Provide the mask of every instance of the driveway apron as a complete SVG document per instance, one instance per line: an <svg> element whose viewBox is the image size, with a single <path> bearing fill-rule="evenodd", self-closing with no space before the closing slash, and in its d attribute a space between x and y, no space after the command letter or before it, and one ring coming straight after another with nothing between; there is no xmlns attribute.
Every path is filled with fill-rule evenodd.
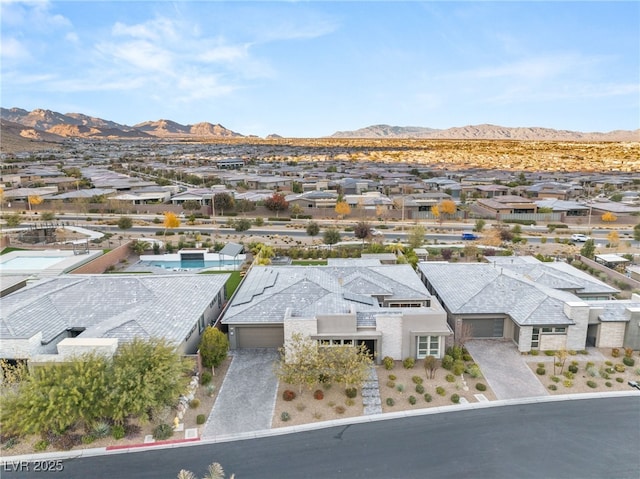
<svg viewBox="0 0 640 479"><path fill-rule="evenodd" d="M492 389L499 400L544 396L549 394L533 372L527 365L523 357L511 341L489 340L474 339L466 342L465 346L475 361L479 365L488 384Z"/></svg>
<svg viewBox="0 0 640 479"><path fill-rule="evenodd" d="M233 352L233 358L226 375L211 413L204 427L202 437L205 439L223 435L235 434L270 429L277 391L278 381L274 373L274 363L278 355L276 350L259 349L237 350Z"/></svg>

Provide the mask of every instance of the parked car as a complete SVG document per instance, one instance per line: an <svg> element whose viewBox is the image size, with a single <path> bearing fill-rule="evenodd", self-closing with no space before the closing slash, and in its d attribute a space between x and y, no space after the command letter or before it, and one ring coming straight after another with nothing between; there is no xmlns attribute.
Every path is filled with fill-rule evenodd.
<svg viewBox="0 0 640 479"><path fill-rule="evenodd" d="M585 242L592 238L589 237L589 236L582 234L572 234L571 237L571 241L578 242Z"/></svg>
<svg viewBox="0 0 640 479"><path fill-rule="evenodd" d="M475 234L470 232L463 232L462 235L462 240L476 240L480 237Z"/></svg>
<svg viewBox="0 0 640 479"><path fill-rule="evenodd" d="M382 236L385 234L381 231L373 228L371 230L371 235L376 236Z"/></svg>

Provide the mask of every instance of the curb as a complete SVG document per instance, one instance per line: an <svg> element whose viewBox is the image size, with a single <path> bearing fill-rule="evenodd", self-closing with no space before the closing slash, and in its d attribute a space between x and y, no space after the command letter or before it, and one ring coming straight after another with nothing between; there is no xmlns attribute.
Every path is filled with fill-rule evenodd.
<svg viewBox="0 0 640 479"><path fill-rule="evenodd" d="M590 393L567 395L546 396L452 405L413 410L384 413L372 416L361 416L302 425L255 431L237 434L216 436L206 439L199 438L180 440L161 441L156 443L138 444L46 453L15 456L5 456L0 459L0 467L18 461L31 461L73 459L98 456L149 451L161 448L165 449L213 444L269 437L349 425L446 413L487 408L564 401L575 401L582 400L640 396L640 391L614 391L612 392Z"/></svg>

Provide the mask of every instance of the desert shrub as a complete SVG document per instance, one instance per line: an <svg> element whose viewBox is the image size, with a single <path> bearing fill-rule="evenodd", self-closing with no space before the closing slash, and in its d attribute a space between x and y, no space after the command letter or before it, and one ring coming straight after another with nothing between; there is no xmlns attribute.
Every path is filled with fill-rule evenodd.
<svg viewBox="0 0 640 479"><path fill-rule="evenodd" d="M466 371L472 378L481 378L482 374L480 368L477 364L474 363L467 366Z"/></svg>
<svg viewBox="0 0 640 479"><path fill-rule="evenodd" d="M195 409L199 407L200 403L200 401L198 398L194 398L189 402L189 406L191 409Z"/></svg>
<svg viewBox="0 0 640 479"><path fill-rule="evenodd" d="M206 392L209 397L213 397L213 396L215 392L216 388L214 384L208 384L205 388Z"/></svg>
<svg viewBox="0 0 640 479"><path fill-rule="evenodd" d="M539 362L538 364L537 362L537 367L541 368L544 367L545 367L545 363L543 362Z"/></svg>
<svg viewBox="0 0 640 479"><path fill-rule="evenodd" d="M404 390L404 386L403 384L399 384L396 386L396 390L399 392L403 392Z"/></svg>
<svg viewBox="0 0 640 479"><path fill-rule="evenodd" d="M130 424L128 423L124 425L125 431L125 436L127 439L131 439L139 435L140 435L142 428L137 424Z"/></svg>
<svg viewBox="0 0 640 479"><path fill-rule="evenodd" d="M546 373L546 369L543 367L539 367L536 369L536 373L539 375L545 375Z"/></svg>
<svg viewBox="0 0 640 479"><path fill-rule="evenodd" d="M106 437L111 433L111 426L107 422L101 421L96 423L92 429L92 434L98 439Z"/></svg>
<svg viewBox="0 0 640 479"><path fill-rule="evenodd" d="M445 376L446 381L451 383L455 382L455 376L452 374L450 373Z"/></svg>
<svg viewBox="0 0 640 479"><path fill-rule="evenodd" d="M345 391L346 396L349 398L354 398L357 396L357 392L358 392L356 388L350 387L352 388L347 388Z"/></svg>
<svg viewBox="0 0 640 479"><path fill-rule="evenodd" d="M69 450L76 446L80 445L82 442L82 437L78 434L72 434L68 433L57 437L52 443L53 447L58 450Z"/></svg>
<svg viewBox="0 0 640 479"><path fill-rule="evenodd" d="M477 383L476 385L476 389L479 391L486 391L487 387L485 384L481 383Z"/></svg>
<svg viewBox="0 0 640 479"><path fill-rule="evenodd" d="M633 348L625 347L624 350L624 356L627 357L631 358L633 353Z"/></svg>
<svg viewBox="0 0 640 479"><path fill-rule="evenodd" d="M445 389L443 387L439 386L437 387L436 388L436 393L441 396L444 396L446 393Z"/></svg>
<svg viewBox="0 0 640 479"><path fill-rule="evenodd" d="M571 380L575 378L575 374L569 371L565 371L563 374L563 375L566 379L570 379Z"/></svg>
<svg viewBox="0 0 640 479"><path fill-rule="evenodd" d="M613 366L613 362L608 360L603 363L608 366Z"/></svg>
<svg viewBox="0 0 640 479"><path fill-rule="evenodd" d="M383 365L384 366L386 370L390 370L394 368L395 362L393 358L389 356L385 356L382 361Z"/></svg>
<svg viewBox="0 0 640 479"><path fill-rule="evenodd" d="M153 438L157 440L164 440L170 438L174 433L173 427L168 424L164 423L155 427L153 431Z"/></svg>
<svg viewBox="0 0 640 479"><path fill-rule="evenodd" d="M412 382L415 384L422 384L424 379L419 376L415 375L413 376L412 377Z"/></svg>
<svg viewBox="0 0 640 479"><path fill-rule="evenodd" d="M614 370L619 373L621 373L625 372L626 369L624 365L622 364L617 364L614 366Z"/></svg>
<svg viewBox="0 0 640 479"><path fill-rule="evenodd" d="M334 411L338 414L343 414L346 410L347 409L343 406L340 405L336 406L335 405Z"/></svg>
<svg viewBox="0 0 640 479"><path fill-rule="evenodd" d="M624 356L622 359L623 364L630 367L634 366L635 362L635 360L631 357Z"/></svg>
<svg viewBox="0 0 640 479"><path fill-rule="evenodd" d="M455 345L450 348L448 348L447 354L449 354L455 360L462 360L464 352L462 347L457 345Z"/></svg>
<svg viewBox="0 0 640 479"><path fill-rule="evenodd" d="M611 355L612 357L617 358L619 357L620 353L620 349L618 348L612 348Z"/></svg>
<svg viewBox="0 0 640 479"><path fill-rule="evenodd" d="M551 380L556 383L560 382L561 378L557 376L556 377L555 375L550 377Z"/></svg>
<svg viewBox="0 0 640 479"><path fill-rule="evenodd" d="M297 411L301 412L305 410L306 409L306 405L303 403L297 403L296 406L295 405Z"/></svg>
<svg viewBox="0 0 640 479"><path fill-rule="evenodd" d="M329 401L328 404L329 407L332 408L337 404L333 401Z"/></svg>
<svg viewBox="0 0 640 479"><path fill-rule="evenodd" d="M454 361L452 356L448 355L445 355L442 360L441 364L444 369L451 370L453 366Z"/></svg>
<svg viewBox="0 0 640 479"><path fill-rule="evenodd" d="M537 356L539 355L539 351L537 350L531 350L530 353L532 356Z"/></svg>
<svg viewBox="0 0 640 479"><path fill-rule="evenodd" d="M416 393L421 394L423 394L425 391L425 389L423 385L421 384L417 384L415 388Z"/></svg>
<svg viewBox="0 0 640 479"><path fill-rule="evenodd" d="M117 440L123 439L125 436L125 430L124 426L118 424L113 426L111 433L113 438Z"/></svg>
<svg viewBox="0 0 640 479"><path fill-rule="evenodd" d="M388 380L390 381L387 381L386 385L391 388L395 388L396 384L394 381Z"/></svg>
<svg viewBox="0 0 640 479"><path fill-rule="evenodd" d="M281 421L286 422L290 420L291 418L290 414L287 412L282 412L280 417Z"/></svg>
<svg viewBox="0 0 640 479"><path fill-rule="evenodd" d="M318 400L322 400L324 397L324 393L322 390L318 389L319 390L315 390L313 395L314 399Z"/></svg>
<svg viewBox="0 0 640 479"><path fill-rule="evenodd" d="M610 387L612 387L612 383L610 381L606 381L608 382L605 382L605 386Z"/></svg>
<svg viewBox="0 0 640 479"><path fill-rule="evenodd" d="M395 402L393 398L387 398L386 401L385 400L387 406L394 406L395 404Z"/></svg>
<svg viewBox="0 0 640 479"><path fill-rule="evenodd" d="M553 391L556 391L557 390L557 386L554 384L552 384L548 386L548 390L549 389Z"/></svg>
<svg viewBox="0 0 640 479"><path fill-rule="evenodd" d="M575 374L578 372L578 366L570 365L568 368L569 371Z"/></svg>
<svg viewBox="0 0 640 479"><path fill-rule="evenodd" d="M93 434L89 433L82 436L81 439L82 444L87 445L93 443L96 439L96 438Z"/></svg>
<svg viewBox="0 0 640 479"><path fill-rule="evenodd" d="M616 382L621 383L625 382L623 381L625 380L621 377L617 377L615 378Z"/></svg>
<svg viewBox="0 0 640 479"><path fill-rule="evenodd" d="M345 405L350 407L355 405L355 400L351 398L347 398L345 401Z"/></svg>
<svg viewBox="0 0 640 479"><path fill-rule="evenodd" d="M591 388L597 388L597 383L594 381L590 380L585 384Z"/></svg>
<svg viewBox="0 0 640 479"><path fill-rule="evenodd" d="M291 401L296 398L296 393L293 391L289 390L285 390L282 396L284 401Z"/></svg>
<svg viewBox="0 0 640 479"><path fill-rule="evenodd" d="M455 394L451 395L451 401L456 404L458 404L460 401L460 397L459 395L454 393Z"/></svg>
<svg viewBox="0 0 640 479"><path fill-rule="evenodd" d="M639 376L640 376L640 368L638 368L635 370L635 374Z"/></svg>
<svg viewBox="0 0 640 479"><path fill-rule="evenodd" d="M415 405L417 401L416 397L412 395L410 396L409 396L408 400L411 405Z"/></svg>
<svg viewBox="0 0 640 479"><path fill-rule="evenodd" d="M397 376L393 374L390 374L388 377L389 380L394 381L397 379Z"/></svg>
<svg viewBox="0 0 640 479"><path fill-rule="evenodd" d="M603 378L607 379L609 375L603 370L598 371L595 367L591 367L586 369L586 373L591 377L603 377Z"/></svg>
<svg viewBox="0 0 640 479"><path fill-rule="evenodd" d="M452 369L453 374L457 376L461 375L465 370L466 368L465 363L461 360L455 360Z"/></svg>
<svg viewBox="0 0 640 479"><path fill-rule="evenodd" d="M205 370L202 374L201 378L200 379L200 384L204 386L208 385L212 382L213 377L211 372Z"/></svg>
<svg viewBox="0 0 640 479"><path fill-rule="evenodd" d="M569 388L573 386L573 381L569 379L565 379L563 383L564 386L568 388Z"/></svg>
<svg viewBox="0 0 640 479"><path fill-rule="evenodd" d="M34 450L38 452L40 452L44 451L48 448L49 444L49 442L48 441L43 439L38 441L34 444Z"/></svg>
<svg viewBox="0 0 640 479"><path fill-rule="evenodd" d="M568 354L572 356L575 356L577 353L577 351L573 350L568 350Z"/></svg>
<svg viewBox="0 0 640 479"><path fill-rule="evenodd" d="M430 402L431 402L433 398L432 397L429 393L425 393L424 396L425 401L429 403Z"/></svg>
<svg viewBox="0 0 640 479"><path fill-rule="evenodd" d="M403 367L406 369L412 369L415 365L415 359L412 357L408 357L403 360Z"/></svg>
<svg viewBox="0 0 640 479"><path fill-rule="evenodd" d="M463 354L462 360L466 362L472 361L473 359L471 355L467 353L465 354Z"/></svg>
<svg viewBox="0 0 640 479"><path fill-rule="evenodd" d="M312 415L314 419L318 420L322 419L323 416L321 412L315 411L314 411L313 415Z"/></svg>
<svg viewBox="0 0 640 479"><path fill-rule="evenodd" d="M555 355L555 351L553 350L545 350L544 353L546 356L553 357Z"/></svg>

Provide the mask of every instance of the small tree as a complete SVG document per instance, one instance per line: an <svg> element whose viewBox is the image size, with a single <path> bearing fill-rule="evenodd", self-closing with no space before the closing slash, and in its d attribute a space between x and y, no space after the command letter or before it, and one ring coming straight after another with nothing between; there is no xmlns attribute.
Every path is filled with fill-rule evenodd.
<svg viewBox="0 0 640 479"><path fill-rule="evenodd" d="M12 213L12 214L5 216L6 226L12 228L16 227L20 225L22 221L22 216L18 213Z"/></svg>
<svg viewBox="0 0 640 479"><path fill-rule="evenodd" d="M301 215L303 211L299 204L294 204L291 208L291 213L297 220L300 213Z"/></svg>
<svg viewBox="0 0 640 479"><path fill-rule="evenodd" d="M635 225L633 229L633 236L635 241L640 241L640 223L639 223Z"/></svg>
<svg viewBox="0 0 640 479"><path fill-rule="evenodd" d="M127 230L132 228L133 224L133 222L131 218L127 216L121 216L118 221L118 228L122 230Z"/></svg>
<svg viewBox="0 0 640 479"><path fill-rule="evenodd" d="M558 374L562 374L564 369L565 363L568 356L568 352L564 349L560 349L555 352L554 364L554 375ZM560 369L559 373L556 373L556 368L558 364L560 368ZM555 358L557 358L556 362Z"/></svg>
<svg viewBox="0 0 640 479"><path fill-rule="evenodd" d="M229 348L229 342L227 336L218 329L208 325L203 334L199 346L199 353L202 361L202 365L207 368L211 368L213 374L215 374L214 368L218 366L226 359Z"/></svg>
<svg viewBox="0 0 640 479"><path fill-rule="evenodd" d="M288 210L289 205L285 198L285 195L281 193L274 193L271 197L267 198L264 203L265 207L270 210L276 212L276 217L279 217L279 212Z"/></svg>
<svg viewBox="0 0 640 479"><path fill-rule="evenodd" d="M219 463L213 463L209 465L207 473L202 479L225 479L225 473L222 467ZM177 479L197 479L196 475L193 472L183 469L178 472ZM230 479L234 479L235 475L233 473L230 477Z"/></svg>
<svg viewBox="0 0 640 479"><path fill-rule="evenodd" d="M335 210L336 214L337 214L339 219L341 219L350 214L351 210L351 209L347 202L345 201L339 201L336 203Z"/></svg>
<svg viewBox="0 0 640 479"><path fill-rule="evenodd" d="M319 234L320 230L318 223L314 222L309 222L306 228L306 231L307 235L312 236L310 237L316 236Z"/></svg>
<svg viewBox="0 0 640 479"><path fill-rule="evenodd" d="M233 197L228 193L218 193L214 195L213 200L214 208L221 216L224 215L224 210L229 210L234 207L235 201Z"/></svg>
<svg viewBox="0 0 640 479"><path fill-rule="evenodd" d="M431 214L433 215L435 219L441 222L442 222L440 209L438 205L433 205L430 210Z"/></svg>
<svg viewBox="0 0 640 479"><path fill-rule="evenodd" d="M605 222L614 222L617 220L617 216L614 213L610 212L606 212L601 216L601 220Z"/></svg>
<svg viewBox="0 0 640 479"><path fill-rule="evenodd" d="M186 211L197 211L201 209L201 203L195 200L187 200L182 203L182 208Z"/></svg>
<svg viewBox="0 0 640 479"><path fill-rule="evenodd" d="M277 363L275 373L278 378L286 383L298 386L300 395L304 386L310 389L317 383L321 375L320 358L317 343L309 338L299 333L294 333L285 343L280 349L280 359Z"/></svg>
<svg viewBox="0 0 640 479"><path fill-rule="evenodd" d="M422 246L424 242L426 232L426 228L421 225L415 225L409 232L407 239L410 247L414 249Z"/></svg>
<svg viewBox="0 0 640 479"><path fill-rule="evenodd" d="M593 239L590 239L585 242L580 251L580 254L585 257L591 259L593 259L595 252L595 243Z"/></svg>
<svg viewBox="0 0 640 479"><path fill-rule="evenodd" d="M608 233L607 238L608 241L611 248L612 247L617 246L619 242L619 233L616 231L612 231Z"/></svg>
<svg viewBox="0 0 640 479"><path fill-rule="evenodd" d="M331 247L333 245L339 242L340 242L341 238L340 232L335 228L330 228L326 230L325 231L323 235L323 242Z"/></svg>
<svg viewBox="0 0 640 479"><path fill-rule="evenodd" d="M425 371L429 379L434 379L435 377L435 373L438 367L438 363L437 360L434 356L430 355L425 357L424 361L424 365Z"/></svg>
<svg viewBox="0 0 640 479"><path fill-rule="evenodd" d="M176 214L170 211L163 212L164 218L163 225L165 229L164 232L166 236L166 230L180 227L180 220Z"/></svg>
<svg viewBox="0 0 640 479"><path fill-rule="evenodd" d="M364 248L364 240L371 236L371 226L366 222L362 221L357 223L354 229L354 236L357 238L362 240L362 244Z"/></svg>
<svg viewBox="0 0 640 479"><path fill-rule="evenodd" d="M439 212L444 215L447 215L448 218L452 218L455 214L457 209L457 207L454 201L450 200L444 200L440 203L439 208Z"/></svg>
<svg viewBox="0 0 640 479"><path fill-rule="evenodd" d="M245 218L240 218L234 223L234 227L235 231L239 232L243 232L249 230L251 226L251 222L249 219Z"/></svg>
<svg viewBox="0 0 640 479"><path fill-rule="evenodd" d="M473 231L477 232L481 232L485 226L486 225L486 221L482 219L477 219L475 223L475 225Z"/></svg>
<svg viewBox="0 0 640 479"><path fill-rule="evenodd" d="M135 253L139 255L143 253L151 247L149 243L144 241L137 240L132 243L131 244L131 248Z"/></svg>

